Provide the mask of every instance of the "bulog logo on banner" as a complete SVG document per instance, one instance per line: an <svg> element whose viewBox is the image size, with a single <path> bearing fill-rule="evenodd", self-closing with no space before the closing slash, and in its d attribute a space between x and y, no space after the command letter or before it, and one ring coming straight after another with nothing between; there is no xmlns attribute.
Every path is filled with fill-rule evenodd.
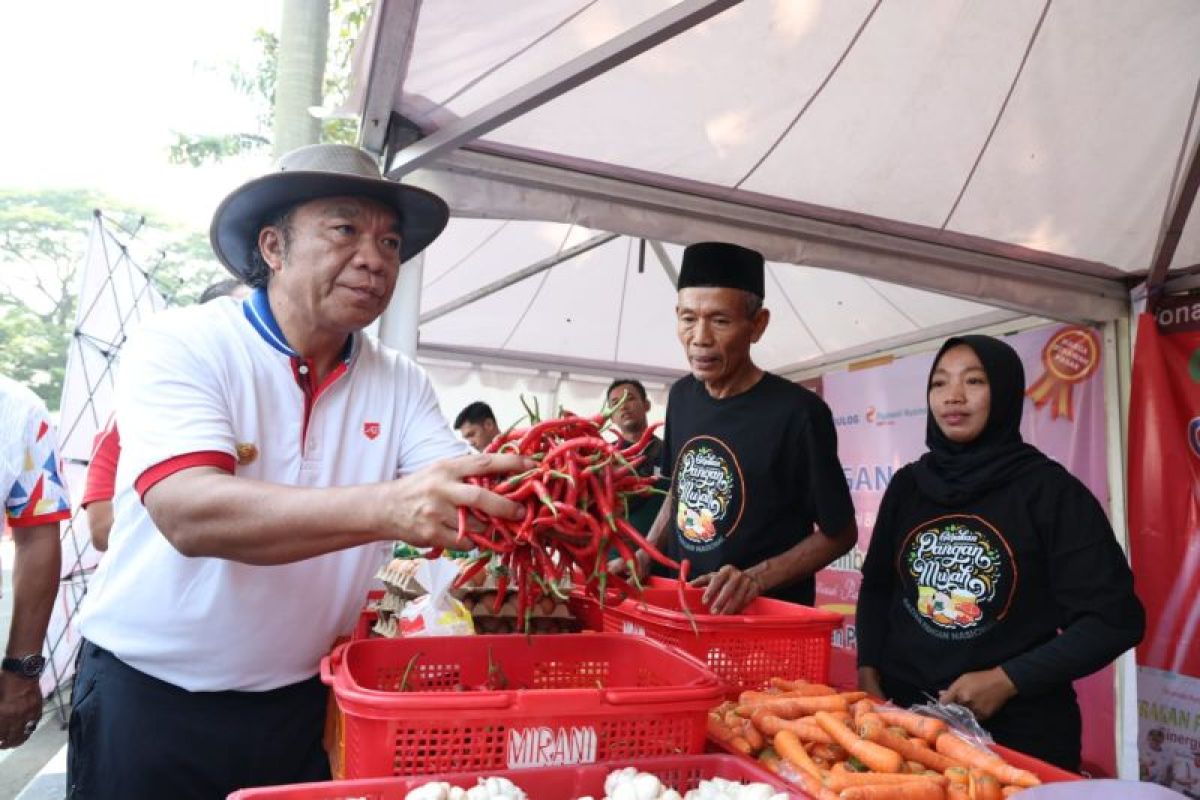
<svg viewBox="0 0 1200 800"><path fill-rule="evenodd" d="M1093 330L1080 326L1068 326L1055 333L1043 347L1042 360L1045 372L1026 392L1038 409L1049 403L1052 420L1062 417L1068 420L1074 420L1074 409L1072 393L1074 385L1084 382L1094 374L1100 362L1100 340Z"/></svg>

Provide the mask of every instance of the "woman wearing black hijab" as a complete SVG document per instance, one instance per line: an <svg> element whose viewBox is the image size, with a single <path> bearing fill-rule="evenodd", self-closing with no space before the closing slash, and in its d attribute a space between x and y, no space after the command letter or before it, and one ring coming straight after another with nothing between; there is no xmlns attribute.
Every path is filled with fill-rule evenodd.
<svg viewBox="0 0 1200 800"><path fill-rule="evenodd" d="M1102 508L1087 488L1064 468L1021 439L1019 430L1026 389L1021 359L1005 342L984 335L948 339L937 355L928 381L927 454L895 473L882 501L865 563L857 613L860 688L905 706L934 699L968 706L998 743L1074 771L1080 767L1081 718L1071 681L1096 671L1142 639L1145 612L1133 592L1133 577Z"/></svg>

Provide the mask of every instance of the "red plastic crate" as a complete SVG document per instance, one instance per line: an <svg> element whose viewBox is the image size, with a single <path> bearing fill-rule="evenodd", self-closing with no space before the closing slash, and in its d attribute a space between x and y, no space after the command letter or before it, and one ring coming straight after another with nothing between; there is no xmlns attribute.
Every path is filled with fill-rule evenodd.
<svg viewBox="0 0 1200 800"><path fill-rule="evenodd" d="M997 744L991 744L990 748L1005 759L1010 764L1016 767L1030 771L1044 782L1050 783L1085 780L1082 776L1063 769L1059 767Z"/></svg>
<svg viewBox="0 0 1200 800"><path fill-rule="evenodd" d="M340 777L352 778L495 770L703 752L707 711L723 697L723 685L695 659L649 640L604 633L527 636L498 635L412 639L370 639L347 642L321 662L322 681L331 686L340 713L337 748ZM460 691L456 687L484 685L490 654L515 688L502 691ZM409 692L396 691L409 662L421 653L409 673Z"/></svg>
<svg viewBox="0 0 1200 800"><path fill-rule="evenodd" d="M433 776L350 780L241 790L230 795L228 800L364 800L403 800L408 792L431 781L440 780L465 788L475 785L479 777L504 776L520 786L532 800L570 800L587 795L603 797L604 778L613 770L631 766L655 775L666 784L684 793L696 787L701 780L717 777L745 782L765 782L795 800L808 797L745 759L726 755L710 754L635 760L576 767L535 768L526 770L467 773Z"/></svg>
<svg viewBox="0 0 1200 800"><path fill-rule="evenodd" d="M695 628L683 612L677 587L665 588L653 580L640 599L632 598L604 609L604 630L639 635L677 647L701 660L727 684L727 695L734 696L742 690L765 688L772 676L828 683L832 634L842 623L842 616L804 606L766 598L757 598L739 615L722 616L693 613ZM689 609L702 609L703 589L685 589L685 599Z"/></svg>

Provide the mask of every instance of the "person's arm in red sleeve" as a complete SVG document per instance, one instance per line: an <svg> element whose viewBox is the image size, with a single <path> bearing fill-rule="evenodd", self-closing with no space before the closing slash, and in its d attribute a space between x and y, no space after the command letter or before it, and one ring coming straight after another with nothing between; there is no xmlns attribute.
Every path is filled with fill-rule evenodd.
<svg viewBox="0 0 1200 800"><path fill-rule="evenodd" d="M87 474L85 493L81 503L86 512L93 547L100 552L107 550L109 535L113 520L113 499L115 492L115 480L120 451L120 437L119 432L114 421L97 436Z"/></svg>

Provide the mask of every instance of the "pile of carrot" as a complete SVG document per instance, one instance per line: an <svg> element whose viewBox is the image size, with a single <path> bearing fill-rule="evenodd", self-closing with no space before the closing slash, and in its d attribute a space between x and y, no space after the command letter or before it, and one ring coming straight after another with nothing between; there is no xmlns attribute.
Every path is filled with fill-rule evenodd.
<svg viewBox="0 0 1200 800"><path fill-rule="evenodd" d="M872 701L863 692L842 692L821 684L773 678L769 691L743 691L738 699L712 709L708 716L708 735L730 749L759 759L768 769L798 784L816 800L1000 800L1041 783L1033 773L1013 766L991 750L973 744L949 729L943 721Z"/></svg>

